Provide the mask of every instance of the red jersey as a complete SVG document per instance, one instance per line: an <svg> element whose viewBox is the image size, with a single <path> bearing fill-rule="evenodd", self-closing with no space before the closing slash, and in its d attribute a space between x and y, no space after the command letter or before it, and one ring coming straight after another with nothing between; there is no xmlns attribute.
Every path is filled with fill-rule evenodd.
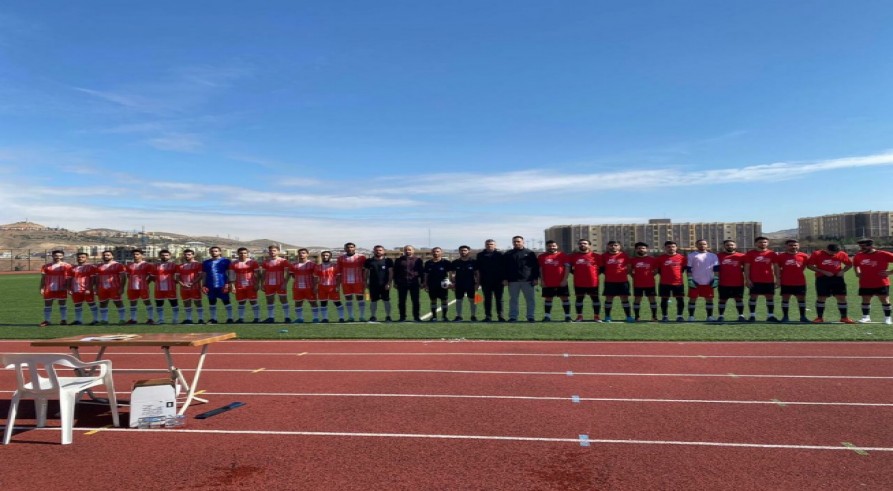
<svg viewBox="0 0 893 491"><path fill-rule="evenodd" d="M302 263L298 262L292 263L289 264L289 270L294 279L292 286L294 290L312 289L313 285L313 280L316 264L310 261L307 261Z"/></svg>
<svg viewBox="0 0 893 491"><path fill-rule="evenodd" d="M44 277L43 287L46 292L68 292L68 280L72 266L64 262L44 264L41 268L41 273Z"/></svg>
<svg viewBox="0 0 893 491"><path fill-rule="evenodd" d="M577 251L569 255L569 261L571 265L573 277L573 286L578 287L590 288L599 286L599 268L601 265L601 256L592 252L585 253Z"/></svg>
<svg viewBox="0 0 893 491"><path fill-rule="evenodd" d="M609 253L602 254L602 263L604 266L604 278L605 282L620 283L627 283L629 280L629 256L623 252L619 252L615 254Z"/></svg>
<svg viewBox="0 0 893 491"><path fill-rule="evenodd" d="M344 284L364 284L365 278L365 272L364 268L366 257L360 254L349 255L345 254L337 257L337 263L340 268L341 276L341 282Z"/></svg>
<svg viewBox="0 0 893 491"><path fill-rule="evenodd" d="M314 275L318 280L320 286L337 286L337 277L340 272L340 268L338 264L331 261L327 263L323 262L315 265Z"/></svg>
<svg viewBox="0 0 893 491"><path fill-rule="evenodd" d="M718 255L720 265L719 268L719 286L728 287L740 287L745 285L744 280L743 269L746 256L744 253L738 252L729 253L727 252L720 252Z"/></svg>
<svg viewBox="0 0 893 491"><path fill-rule="evenodd" d="M97 273L97 268L92 264L85 264L72 266L69 274L70 280L70 289L72 293L82 293L94 290L93 283L94 279Z"/></svg>
<svg viewBox="0 0 893 491"><path fill-rule="evenodd" d="M99 289L106 290L117 290L121 288L121 273L126 273L126 268L122 264L113 260L107 263L103 263L97 266L97 282Z"/></svg>
<svg viewBox="0 0 893 491"><path fill-rule="evenodd" d="M750 250L745 255L745 264L749 265L750 271L749 276L752 283L774 283L775 279L772 267L775 259L776 253L770 250L761 251L757 250Z"/></svg>
<svg viewBox="0 0 893 491"><path fill-rule="evenodd" d="M826 250L817 250L811 255L807 263L808 266L813 266L819 270L828 272L836 275L841 272L844 266L850 266L853 264L848 255L844 251L839 251L833 254ZM825 275L817 271L815 277L824 277Z"/></svg>
<svg viewBox="0 0 893 491"><path fill-rule="evenodd" d="M261 266L264 271L263 282L263 286L277 287L284 284L286 279L286 272L289 268L289 263L286 259L279 257L274 258L268 258L261 263Z"/></svg>
<svg viewBox="0 0 893 491"><path fill-rule="evenodd" d="M663 254L656 258L657 262L658 272L660 275L660 284L677 286L683 284L683 272L687 264L686 257L679 253L673 255Z"/></svg>
<svg viewBox="0 0 893 491"><path fill-rule="evenodd" d="M540 271L543 287L558 287L565 278L569 261L568 256L561 252L550 253L546 252L538 256L538 262L540 266Z"/></svg>
<svg viewBox="0 0 893 491"><path fill-rule="evenodd" d="M866 253L860 252L855 255L853 262L859 274L859 288L878 288L891 285L888 276L882 276L881 273L888 270L889 265L893 262L893 253L885 251L877 250L872 253Z"/></svg>
<svg viewBox="0 0 893 491"><path fill-rule="evenodd" d="M655 273L658 267L658 261L656 257L648 255L649 256L633 256L630 260L631 270L633 278L633 284L634 288L655 288Z"/></svg>
<svg viewBox="0 0 893 491"><path fill-rule="evenodd" d="M802 286L806 285L805 273L806 267L809 257L807 254L801 252L795 253L789 253L785 252L776 254L774 261L778 266L780 270L780 284L784 286Z"/></svg>
<svg viewBox="0 0 893 491"><path fill-rule="evenodd" d="M202 263L198 261L191 261L179 264L177 268L177 272L180 282L187 285L191 285L187 288L196 287L203 270Z"/></svg>
<svg viewBox="0 0 893 491"><path fill-rule="evenodd" d="M149 277L153 275L155 271L154 265L145 261L137 263L135 262L127 265L126 267L129 277L127 289L130 291L148 291Z"/></svg>
<svg viewBox="0 0 893 491"><path fill-rule="evenodd" d="M253 288L257 286L257 276L256 272L261 266L253 259L248 259L245 261L231 261L229 268L235 275L234 283L236 288L240 289Z"/></svg>
<svg viewBox="0 0 893 491"><path fill-rule="evenodd" d="M175 292L176 290L175 274L177 273L178 267L176 263L168 261L169 262L160 262L155 265L154 284L154 290L156 293L161 292Z"/></svg>

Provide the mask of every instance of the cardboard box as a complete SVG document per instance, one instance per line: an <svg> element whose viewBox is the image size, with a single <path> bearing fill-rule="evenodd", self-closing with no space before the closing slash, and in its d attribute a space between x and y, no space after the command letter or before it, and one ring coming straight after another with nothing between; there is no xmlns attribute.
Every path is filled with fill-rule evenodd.
<svg viewBox="0 0 893 491"><path fill-rule="evenodd" d="M129 426L133 428L138 427L140 418L159 417L172 417L176 415L176 390L174 382L169 378L156 378L158 379L139 380L134 383L131 396Z"/></svg>

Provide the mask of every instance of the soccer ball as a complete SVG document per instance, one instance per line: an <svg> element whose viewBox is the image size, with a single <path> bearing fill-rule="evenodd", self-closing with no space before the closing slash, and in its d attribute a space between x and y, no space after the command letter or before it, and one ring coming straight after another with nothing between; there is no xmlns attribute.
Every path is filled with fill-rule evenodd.
<svg viewBox="0 0 893 491"><path fill-rule="evenodd" d="M445 289L447 289L452 285L451 281L447 278L444 278L441 282L441 287Z"/></svg>

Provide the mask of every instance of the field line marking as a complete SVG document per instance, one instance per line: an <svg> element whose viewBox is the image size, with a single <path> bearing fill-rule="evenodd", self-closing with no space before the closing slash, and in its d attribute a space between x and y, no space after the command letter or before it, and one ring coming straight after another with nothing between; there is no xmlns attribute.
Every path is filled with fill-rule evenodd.
<svg viewBox="0 0 893 491"><path fill-rule="evenodd" d="M849 442L841 442L842 445L848 449L853 451L859 455L864 456L865 456L869 455L867 451L865 451L865 449L858 447Z"/></svg>
<svg viewBox="0 0 893 491"><path fill-rule="evenodd" d="M105 425L103 427L86 432L85 435L93 435L113 427L113 425Z"/></svg>
<svg viewBox="0 0 893 491"><path fill-rule="evenodd" d="M132 434L144 432L163 432L169 434L199 434L289 436L357 437L376 438L389 438L498 441L571 443L580 444L581 440L580 436L572 438L513 436L486 435L437 434L392 433L338 432L257 430L183 429L145 429L135 430L128 428L108 428L105 432L125 432ZM645 445L696 446L742 448L813 450L854 451L844 445L820 445L774 444L727 442L693 441L594 439L586 438L590 444L622 444ZM893 452L893 447L859 447L861 451ZM60 428L40 428L40 430L60 430ZM74 428L79 431L92 430L88 428Z"/></svg>
<svg viewBox="0 0 893 491"><path fill-rule="evenodd" d="M426 321L432 317L432 315L429 311L429 313L419 316L421 320ZM453 300L449 301L447 305L448 307L453 305L457 302L454 298ZM435 313L441 312L442 311L440 307L437 307Z"/></svg>

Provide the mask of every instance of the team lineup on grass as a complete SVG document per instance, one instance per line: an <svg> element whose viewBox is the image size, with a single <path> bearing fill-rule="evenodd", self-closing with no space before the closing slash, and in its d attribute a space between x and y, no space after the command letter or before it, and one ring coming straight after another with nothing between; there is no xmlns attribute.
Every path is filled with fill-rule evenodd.
<svg viewBox="0 0 893 491"><path fill-rule="evenodd" d="M406 245L400 258L387 258L383 246L375 246L371 258L358 253L353 243L344 244L344 253L334 259L330 251L322 251L319 263L310 259L308 249L300 249L294 262L280 256L278 246L268 246L268 256L260 261L250 258L248 249L239 247L236 260L222 257L220 247L209 248L210 258L200 263L192 250L185 250L181 262L174 262L170 251L161 251L157 263L146 262L142 250L132 250L133 263L121 264L106 250L99 265L89 264L87 254L78 252L74 266L64 262L64 251L52 251L52 261L41 268L40 291L44 301L44 326L51 325L54 302L58 308L60 324L68 324L68 297L74 305L73 325L85 324L84 310L91 310L91 325L108 324L110 306L115 307L119 324L138 324L140 303L144 306L147 324L164 324L167 302L172 323L245 323L247 309L252 310L251 322L275 323L277 298L284 323L329 322L330 301L339 322L416 321L536 321L536 287L541 287L543 321L552 321L553 308L560 305L564 321L611 321L616 298L621 303L625 322L640 322L643 306L651 309L650 320L689 322L755 322L760 298L767 313L766 322L824 322L825 302L834 298L841 323L855 323L848 314L846 274L852 267L857 275L862 323L871 322L871 301L878 297L886 324L892 324L889 294L889 266L893 261L893 253L876 249L870 239L859 241L860 252L852 259L833 244L810 255L800 252L797 240L786 240L783 253L770 250L768 239L758 236L751 251L740 253L734 241L726 240L719 255L710 251L705 240L696 241L697 249L683 256L673 241L665 242L663 255L651 256L648 243L635 243L632 256L622 251L620 243L609 241L606 253L593 252L589 240L579 239L576 252L562 253L554 241L546 242L546 252L538 255L525 247L523 237L515 236L510 250L499 251L491 238L474 258L468 245L459 247L459 259L447 260L438 246L431 250L432 259L425 261L415 255L414 247ZM807 269L814 272L815 318L806 316ZM420 291L427 291L431 313L422 317L420 310ZM262 319L258 300L261 290L266 302L266 317ZM398 293L396 317L391 306L391 289ZM698 299L702 299L706 316L698 318ZM781 315L777 315L776 296L781 296ZM503 307L506 287L509 294L507 313ZM218 303L223 306L225 318L218 318ZM522 297L527 311L521 315Z"/></svg>

